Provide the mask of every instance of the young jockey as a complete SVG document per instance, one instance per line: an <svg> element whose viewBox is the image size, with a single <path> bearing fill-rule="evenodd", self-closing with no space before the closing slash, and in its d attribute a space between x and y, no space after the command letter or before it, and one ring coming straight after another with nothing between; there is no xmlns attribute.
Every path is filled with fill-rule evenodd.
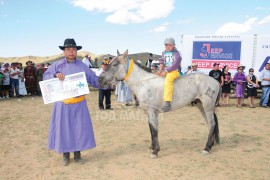
<svg viewBox="0 0 270 180"><path fill-rule="evenodd" d="M182 59L179 52L178 51L175 46L175 40L172 38L166 38L164 42L165 47L165 51L162 53L162 57L160 60L160 70L157 74L165 77L164 90L164 97L165 105L162 110L163 112L167 112L171 110L171 105L173 93L174 85L174 80L180 76L178 69Z"/></svg>

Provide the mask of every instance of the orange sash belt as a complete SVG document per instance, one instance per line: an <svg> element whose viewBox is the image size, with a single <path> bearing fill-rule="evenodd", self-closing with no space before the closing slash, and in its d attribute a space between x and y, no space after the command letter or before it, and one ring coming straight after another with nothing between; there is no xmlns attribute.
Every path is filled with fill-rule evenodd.
<svg viewBox="0 0 270 180"><path fill-rule="evenodd" d="M62 101L63 102L65 103L63 104L75 104L83 101L84 99L85 101L85 97L83 94L82 96L70 98Z"/></svg>

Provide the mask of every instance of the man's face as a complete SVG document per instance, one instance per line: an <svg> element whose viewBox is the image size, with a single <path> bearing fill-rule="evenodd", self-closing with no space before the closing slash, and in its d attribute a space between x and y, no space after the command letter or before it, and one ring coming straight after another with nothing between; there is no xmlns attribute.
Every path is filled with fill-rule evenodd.
<svg viewBox="0 0 270 180"><path fill-rule="evenodd" d="M175 45L169 44L165 44L165 50L168 51L173 51L175 49Z"/></svg>
<svg viewBox="0 0 270 180"><path fill-rule="evenodd" d="M270 70L270 64L266 64L265 68L266 70Z"/></svg>
<svg viewBox="0 0 270 180"><path fill-rule="evenodd" d="M219 65L215 65L214 68L214 70L219 70Z"/></svg>
<svg viewBox="0 0 270 180"><path fill-rule="evenodd" d="M77 48L69 47L71 48L65 48L63 52L64 52L64 56L65 56L67 60L74 60L76 58L77 54Z"/></svg>
<svg viewBox="0 0 270 180"><path fill-rule="evenodd" d="M197 66L192 66L192 70L195 71L197 70Z"/></svg>
<svg viewBox="0 0 270 180"><path fill-rule="evenodd" d="M107 68L107 65L102 64L101 67L105 72Z"/></svg>

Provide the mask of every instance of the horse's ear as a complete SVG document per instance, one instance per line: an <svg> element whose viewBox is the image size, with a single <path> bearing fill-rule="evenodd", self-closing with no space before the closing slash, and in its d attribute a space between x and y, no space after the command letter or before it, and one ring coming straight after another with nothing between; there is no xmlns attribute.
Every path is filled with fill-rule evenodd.
<svg viewBox="0 0 270 180"><path fill-rule="evenodd" d="M120 54L117 48L117 56L120 56Z"/></svg>
<svg viewBox="0 0 270 180"><path fill-rule="evenodd" d="M128 51L127 49L124 53L124 56L127 57L128 55Z"/></svg>

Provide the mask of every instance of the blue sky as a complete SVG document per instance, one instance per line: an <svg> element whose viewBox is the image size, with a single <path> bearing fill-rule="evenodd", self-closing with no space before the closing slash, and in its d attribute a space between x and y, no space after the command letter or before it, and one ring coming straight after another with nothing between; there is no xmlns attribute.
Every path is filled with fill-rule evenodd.
<svg viewBox="0 0 270 180"><path fill-rule="evenodd" d="M181 34L190 35L205 35L232 34L243 35L247 34L251 35L255 33L264 35L270 33L270 4L269 0L193 0L94 0L0 0L0 57L8 57L32 55L39 56L48 56L61 53L57 45L62 45L65 38L75 38L78 45L82 45L84 50L97 54L107 53L116 54L116 48L122 52L127 49L132 53L149 51L160 54L163 49L163 42L166 37L171 36L175 37L176 43L180 44Z"/></svg>

